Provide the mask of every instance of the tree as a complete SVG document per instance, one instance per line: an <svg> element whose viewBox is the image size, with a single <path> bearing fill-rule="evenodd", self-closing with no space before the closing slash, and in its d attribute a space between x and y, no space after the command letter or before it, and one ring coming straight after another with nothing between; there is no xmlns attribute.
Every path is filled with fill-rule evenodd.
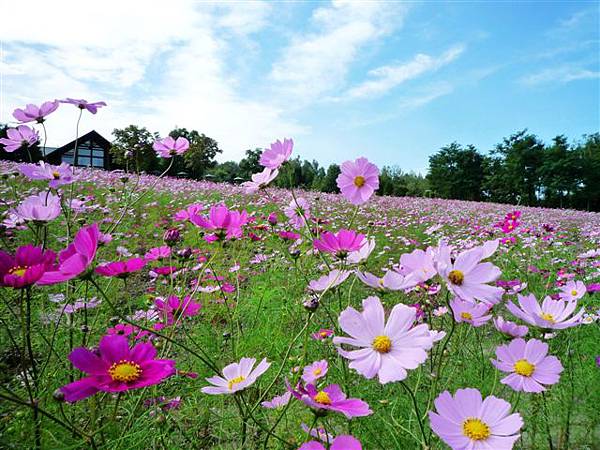
<svg viewBox="0 0 600 450"><path fill-rule="evenodd" d="M319 190L323 192L332 193L339 193L339 189L337 185L337 178L341 172L340 166L336 164L331 164L328 168L325 176Z"/></svg>
<svg viewBox="0 0 600 450"><path fill-rule="evenodd" d="M239 163L239 176L245 180L249 180L252 174L257 173L262 171L263 169L259 162L262 150L258 148L254 149L250 149L246 150L245 154L246 156Z"/></svg>
<svg viewBox="0 0 600 450"><path fill-rule="evenodd" d="M176 173L185 172L192 178L201 179L207 170L216 166L215 156L222 151L215 140L195 130L188 131L186 128L176 128L168 134L175 139L179 137L185 137L190 143L189 149L183 154L183 161L173 161L174 167L171 171Z"/></svg>
<svg viewBox="0 0 600 450"><path fill-rule="evenodd" d="M130 169L134 169L138 171L152 172L158 169L158 159L156 154L152 147L154 142L158 137L158 133L152 133L144 127L139 127L135 125L131 125L122 129L114 129L113 134L115 138L110 149L112 164L118 168L124 169L128 165ZM127 157L125 152L131 152L131 156Z"/></svg>
<svg viewBox="0 0 600 450"><path fill-rule="evenodd" d="M577 207L595 211L600 211L600 133L584 136L585 141L577 146L576 151L580 166L581 180L575 196L575 203Z"/></svg>
<svg viewBox="0 0 600 450"><path fill-rule="evenodd" d="M473 145L469 145L465 148L455 142L442 148L435 154L429 157L429 169L427 177L433 191L440 197L458 199L479 201L482 196L484 158Z"/></svg>

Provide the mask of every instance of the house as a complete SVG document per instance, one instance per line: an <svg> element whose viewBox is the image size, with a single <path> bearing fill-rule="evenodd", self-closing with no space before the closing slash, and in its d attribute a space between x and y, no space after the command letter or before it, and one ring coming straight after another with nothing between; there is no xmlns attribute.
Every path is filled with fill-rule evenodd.
<svg viewBox="0 0 600 450"><path fill-rule="evenodd" d="M64 162L72 165L76 165L82 167L90 167L106 169L107 170L111 168L111 160L109 151L111 144L109 141L94 130L93 130L77 139L77 165L74 161L75 140L57 148L53 148L47 147L44 152L46 161L51 164L58 165Z"/></svg>

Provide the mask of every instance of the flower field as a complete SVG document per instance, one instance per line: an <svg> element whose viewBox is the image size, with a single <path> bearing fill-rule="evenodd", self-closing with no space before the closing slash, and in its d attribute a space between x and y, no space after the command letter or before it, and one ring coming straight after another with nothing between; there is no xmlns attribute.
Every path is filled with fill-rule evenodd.
<svg viewBox="0 0 600 450"><path fill-rule="evenodd" d="M262 172L240 186L149 175L37 164L1 162L0 341L1 448L51 448L384 449L593 449L600 443L600 344L600 214L425 198L377 197L378 169L365 158L344 162L338 182L341 195L269 188L294 150L292 139L274 142L261 156ZM185 140L166 138L154 144L162 158L177 158L187 150ZM37 120L53 111L23 110L22 122ZM29 140L34 132L21 127L13 140Z"/></svg>

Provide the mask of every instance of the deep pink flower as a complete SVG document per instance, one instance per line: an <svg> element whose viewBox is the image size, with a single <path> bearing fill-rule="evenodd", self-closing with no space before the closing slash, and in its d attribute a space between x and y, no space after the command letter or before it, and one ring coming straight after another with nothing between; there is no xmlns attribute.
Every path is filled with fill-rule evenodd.
<svg viewBox="0 0 600 450"><path fill-rule="evenodd" d="M437 412L429 411L430 424L433 431L439 437L453 450L510 450L521 435L517 434L523 425L523 421L519 413L510 414L511 405L504 400L491 395L483 399L480 392L475 388L457 389L454 397L446 390L436 398L434 402Z"/></svg>
<svg viewBox="0 0 600 450"><path fill-rule="evenodd" d="M328 338L333 335L334 331L330 329L321 329L316 333L311 334L311 337L316 340L324 340Z"/></svg>
<svg viewBox="0 0 600 450"><path fill-rule="evenodd" d="M368 416L373 412L367 403L357 398L346 398L346 396L337 384L333 384L326 387L320 391L312 384L303 385L299 384L296 389L292 389L288 383L288 389L295 397L303 402L308 406L316 410L328 410L342 413L348 418Z"/></svg>
<svg viewBox="0 0 600 450"><path fill-rule="evenodd" d="M160 259L167 258L171 255L171 248L168 246L161 246L152 248L145 254L144 258L148 261L155 261Z"/></svg>
<svg viewBox="0 0 600 450"><path fill-rule="evenodd" d="M280 237L285 240L296 240L300 238L302 236L298 233L297 233L289 231L281 231L278 233L279 237Z"/></svg>
<svg viewBox="0 0 600 450"><path fill-rule="evenodd" d="M9 128L6 132L8 137L0 139L0 144L4 145L4 151L11 153L22 148L26 148L31 147L39 141L39 136L37 131L25 125L21 125L15 128Z"/></svg>
<svg viewBox="0 0 600 450"><path fill-rule="evenodd" d="M120 323L115 325L115 326L106 330L107 335L118 335L128 337L135 333L139 333L139 328L130 324L124 324Z"/></svg>
<svg viewBox="0 0 600 450"><path fill-rule="evenodd" d="M275 170L279 168L282 164L288 160L291 155L293 148L293 140L285 138L283 143L279 140L271 144L270 149L265 149L260 158L260 164L264 167Z"/></svg>
<svg viewBox="0 0 600 450"><path fill-rule="evenodd" d="M360 249L365 238L363 234L359 234L352 230L341 229L335 234L331 232L327 231L322 234L320 239L315 239L313 244L316 249L322 252L334 254L337 257L341 259L345 258L349 253Z"/></svg>
<svg viewBox="0 0 600 450"><path fill-rule="evenodd" d="M374 238L369 239L365 238L362 243L360 249L349 253L346 262L352 264L358 264L362 263L367 260L370 255L375 247L376 243Z"/></svg>
<svg viewBox="0 0 600 450"><path fill-rule="evenodd" d="M58 99L53 101L44 102L40 107L32 104L27 104L25 108L23 109L18 108L14 110L13 115L19 122L24 123L35 121L39 123L42 123L46 117L57 109L59 105Z"/></svg>
<svg viewBox="0 0 600 450"><path fill-rule="evenodd" d="M98 354L82 347L74 349L69 356L69 359L75 367L90 375L60 388L68 402L75 402L93 395L98 391L109 392L120 392L158 384L175 373L175 360L155 359L157 353L155 347L150 343L139 343L130 349L127 338L119 335L111 335L102 337L98 349Z"/></svg>
<svg viewBox="0 0 600 450"><path fill-rule="evenodd" d="M524 325L519 325L515 323L510 321L505 321L502 316L497 316L499 317L493 319L494 327L500 332L508 336L513 337L521 337L525 336L528 332L528 327Z"/></svg>
<svg viewBox="0 0 600 450"><path fill-rule="evenodd" d="M59 253L58 260L58 266L54 267L52 271L47 271L37 283L41 285L48 285L70 280L82 274L89 266L95 257L100 233L97 223L89 226L81 228L75 236L73 242L64 250Z"/></svg>
<svg viewBox="0 0 600 450"><path fill-rule="evenodd" d="M158 298L155 299L155 304L160 315L166 321L169 326L176 322L181 322L186 317L192 317L198 314L202 306L201 304L194 301L190 296L185 296L182 300L176 296L172 295L165 300Z"/></svg>
<svg viewBox="0 0 600 450"><path fill-rule="evenodd" d="M361 443L357 439L350 435L338 435L333 441L329 449L332 450L362 450ZM326 450L326 447L317 441L312 441L303 444L298 450Z"/></svg>
<svg viewBox="0 0 600 450"><path fill-rule="evenodd" d="M124 261L117 261L98 266L95 270L98 274L108 277L116 277L123 278L129 275L130 273L140 271L146 265L146 261L142 258L135 257Z"/></svg>
<svg viewBox="0 0 600 450"><path fill-rule="evenodd" d="M153 148L157 154L159 156L163 158L170 158L176 155L181 155L187 151L189 147L189 141L184 137L178 137L176 140L170 136L167 136L166 138L155 141L153 145Z"/></svg>
<svg viewBox="0 0 600 450"><path fill-rule="evenodd" d="M223 377L216 376L205 379L214 386L200 388L203 393L214 395L217 394L232 394L242 390L250 386L270 367L271 363L267 362L266 358L261 361L253 370L254 365L256 362L256 358L242 358L239 363L234 363L230 364L223 369Z"/></svg>
<svg viewBox="0 0 600 450"><path fill-rule="evenodd" d="M180 221L189 220L193 216L197 214L204 209L204 205L200 203L195 203L189 205L186 209L178 211L172 218L176 221Z"/></svg>
<svg viewBox="0 0 600 450"><path fill-rule="evenodd" d="M217 240L238 238L242 236L242 228L248 221L247 211L242 212L230 210L224 205L215 205L211 207L208 217L197 215L192 215L189 220L196 226L215 232L212 236Z"/></svg>
<svg viewBox="0 0 600 450"><path fill-rule="evenodd" d="M60 197L50 192L41 192L38 194L27 197L14 211L20 219L25 221L42 222L48 222L57 218L61 212L61 208Z"/></svg>
<svg viewBox="0 0 600 450"><path fill-rule="evenodd" d="M468 323L474 327L480 327L491 319L492 315L487 313L491 310L491 306L485 303L472 303L456 297L450 301L451 308L454 314L454 317L457 322L464 322Z"/></svg>
<svg viewBox="0 0 600 450"><path fill-rule="evenodd" d="M76 105L80 110L86 110L95 115L100 107L106 106L106 103L104 101L94 102L88 102L83 99L77 99L67 98L59 102L63 103Z"/></svg>
<svg viewBox="0 0 600 450"><path fill-rule="evenodd" d="M293 198L290 202L288 206L284 209L284 213L288 218L290 223L294 228L299 229L305 225L307 220L311 217L310 212L310 206L308 202L305 198L300 197L298 198Z"/></svg>
<svg viewBox="0 0 600 450"><path fill-rule="evenodd" d="M265 168L263 171L252 175L251 177L251 181L244 182L242 185L244 187L247 194L251 194L256 192L260 189L267 187L278 175L279 171L276 169Z"/></svg>
<svg viewBox="0 0 600 450"><path fill-rule="evenodd" d="M552 300L548 295L544 298L541 307L532 293L527 296L517 295L520 308L511 301L506 304L507 308L512 314L531 325L547 329L563 329L576 326L580 324L580 320L585 311L583 308L573 316L569 318L577 306L577 301Z"/></svg>
<svg viewBox="0 0 600 450"><path fill-rule="evenodd" d="M25 245L17 249L14 257L0 249L0 286L6 286L14 288L21 288L33 285L42 277L45 272L51 268L56 258L56 254L49 250L43 251L41 247L35 247L32 245Z"/></svg>
<svg viewBox="0 0 600 450"><path fill-rule="evenodd" d="M516 391L520 391L537 393L545 391L545 385L551 385L558 382L563 368L558 358L554 356L547 356L549 345L536 339L526 340L518 338L505 345L496 347L496 360L490 361L499 370L510 374L500 381Z"/></svg>
<svg viewBox="0 0 600 450"><path fill-rule="evenodd" d="M337 179L337 184L343 196L350 202L355 205L359 205L368 201L373 194L379 187L379 171L377 167L362 156L354 161L346 161L341 166L341 172Z"/></svg>
<svg viewBox="0 0 600 450"><path fill-rule="evenodd" d="M72 183L75 179L72 168L66 162L58 166L47 164L43 161L39 161L39 165L27 164L22 164L18 166L20 172L31 180L49 180L49 187L55 188L61 185L66 185Z"/></svg>

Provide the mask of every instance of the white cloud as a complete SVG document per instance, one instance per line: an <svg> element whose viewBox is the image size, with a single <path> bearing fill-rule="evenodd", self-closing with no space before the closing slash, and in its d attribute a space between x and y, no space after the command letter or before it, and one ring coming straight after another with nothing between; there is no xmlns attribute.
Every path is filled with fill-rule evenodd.
<svg viewBox="0 0 600 450"><path fill-rule="evenodd" d="M366 81L348 90L342 99L370 98L384 94L404 82L417 77L425 73L434 71L450 63L459 57L463 53L465 49L464 45L456 45L448 50L437 58L431 56L426 54L417 54L411 61L392 65L381 66L368 72L372 79Z"/></svg>
<svg viewBox="0 0 600 450"><path fill-rule="evenodd" d="M551 83L553 82L566 83L579 80L587 80L600 78L600 72L572 65L563 65L558 67L548 68L540 71L536 73L525 76L520 79L520 83L527 85L536 85L544 83Z"/></svg>

